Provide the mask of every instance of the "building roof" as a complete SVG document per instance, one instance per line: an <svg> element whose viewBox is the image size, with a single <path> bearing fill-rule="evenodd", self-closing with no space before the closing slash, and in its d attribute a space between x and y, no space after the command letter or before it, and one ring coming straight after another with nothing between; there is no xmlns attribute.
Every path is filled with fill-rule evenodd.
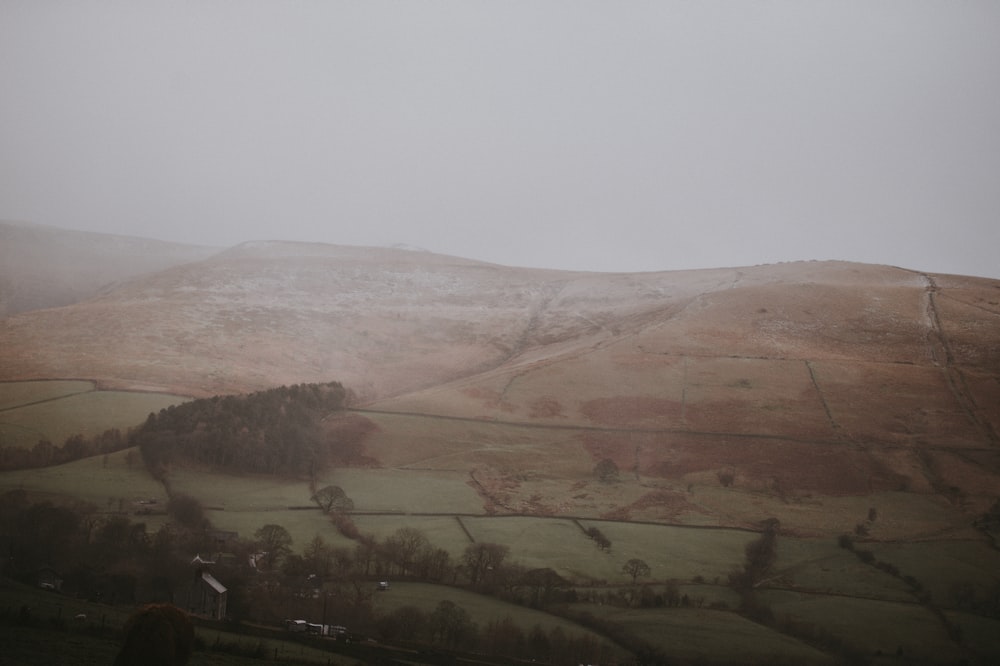
<svg viewBox="0 0 1000 666"><path fill-rule="evenodd" d="M204 571L201 575L202 580L203 580L215 591L220 594L227 592L227 588L221 584L221 583L210 574Z"/></svg>

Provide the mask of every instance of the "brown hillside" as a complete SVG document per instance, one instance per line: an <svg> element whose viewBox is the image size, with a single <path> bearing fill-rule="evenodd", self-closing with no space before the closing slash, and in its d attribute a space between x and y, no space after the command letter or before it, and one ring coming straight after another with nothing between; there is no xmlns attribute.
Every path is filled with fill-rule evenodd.
<svg viewBox="0 0 1000 666"><path fill-rule="evenodd" d="M783 521L803 527L816 519L806 499L917 492L971 516L996 498L1000 470L1000 282L841 262L806 262L748 268L636 274L594 274L510 268L420 252L288 243L250 243L198 262L139 277L82 303L7 317L0 330L2 380L85 376L119 388L159 388L195 396L260 389L280 384L337 380L353 390L377 428L365 454L391 468L426 467L467 475L491 511L526 511L740 525L784 510ZM601 486L591 472L602 458L612 458L631 485ZM738 509L731 499L693 490L724 487L743 493Z"/></svg>
<svg viewBox="0 0 1000 666"><path fill-rule="evenodd" d="M447 465L477 468L481 493L510 510L531 510L529 499L551 510L572 493L567 486L541 480L565 476L566 461L575 461L578 479L604 457L648 489L629 508L591 484L561 511L575 513L586 503L607 508L608 517L716 521L724 506L703 496L699 510L683 492L664 506L662 493L715 485L728 476L734 488L760 494L753 503L725 504L729 522L748 523L760 515L797 509L782 519L805 530L815 525L816 515L803 509L803 500L815 495L848 497L905 491L941 497L946 503L973 513L995 501L1000 483L1000 282L926 275L898 269L831 262L790 264L749 269L603 278L612 287L628 283L637 295L660 290L649 305L624 314L623 308L644 303L642 298L625 299L621 290L601 308L596 276L586 296L564 297L580 283L573 283L550 301L538 322L572 320L571 302L594 325L582 335L542 345L548 327L538 323L524 352L495 369L440 386L377 402L372 409L397 414L392 431L410 432L424 421L401 425L404 414L429 414L550 430L551 460L523 456L524 446L494 447L472 455L452 453ZM388 464L421 465L390 436L373 452Z"/></svg>
<svg viewBox="0 0 1000 666"><path fill-rule="evenodd" d="M516 270L418 252L302 244L252 243L230 250L200 263L178 267L126 283L106 294L77 305L8 318L0 335L0 361L6 378L83 376L122 388L155 386L197 396L260 389L280 384L337 379L367 399L433 385L498 365L518 351L535 313L542 308L553 281L565 278L558 273Z"/></svg>

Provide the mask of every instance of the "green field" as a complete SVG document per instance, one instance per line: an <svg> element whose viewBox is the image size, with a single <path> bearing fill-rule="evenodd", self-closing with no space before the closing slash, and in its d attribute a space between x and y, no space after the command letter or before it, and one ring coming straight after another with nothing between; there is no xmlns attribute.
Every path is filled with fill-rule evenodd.
<svg viewBox="0 0 1000 666"><path fill-rule="evenodd" d="M465 438L487 429L495 440L499 426L486 423L438 423L462 435L449 444L455 452L433 460L420 457L430 441L420 441L397 467L335 469L321 475L316 486L339 485L354 502L353 520L360 531L381 541L403 526L422 531L433 546L447 550L455 563L469 543L498 543L509 547L506 563L531 568L553 568L592 603L575 604L572 609L612 622L670 656L707 663L830 663L830 656L797 635L758 624L735 612L740 598L726 585L729 574L743 563L745 546L758 536L753 530L705 526L620 522L589 517L489 515L460 460ZM900 577L878 570L839 545L835 537L778 535L776 563L757 595L780 622L789 618L869 656L920 655L935 662L991 663L1000 650L1000 620L961 612L955 602L955 586L970 585L983 593L1000 585L1000 553L967 526L935 534L936 525L946 524L955 511L935 496L894 492L855 498L812 498L784 503L773 497L766 506L784 506L784 511L821 512L827 499L848 533L873 507L878 509L869 540L859 539L854 546L899 569ZM300 551L316 534L337 547L354 548L312 504L307 480L259 475L222 474L203 469L175 468L170 472L171 489L198 498L215 527L238 532L245 540L266 523L283 525L293 537L293 548ZM80 431L85 422L100 431L131 418L141 423L146 413L182 399L174 396L93 391L90 382L0 383L0 422L30 432ZM127 450L52 467L0 473L0 492L23 488L35 499L84 500L107 512L134 512L136 500L168 501L164 487L147 473L137 451ZM566 620L454 588L394 581L391 593L375 595L380 611L411 604L428 611L445 598L461 605L482 626L509 616L527 632L536 624L583 631ZM632 557L649 564L650 574L637 580L660 592L670 580L693 602L689 608L625 608L597 601L631 595L631 581L621 568ZM960 645L952 641L936 613L916 603L912 586L900 576L912 576L965 637ZM513 459L540 443L518 429L496 453L497 459ZM701 491L688 494L700 502L742 501L742 495L723 488ZM605 553L584 532L591 527L600 530L613 544ZM166 515L132 516L153 531L167 520ZM632 493L636 484L623 483L613 488ZM920 540L900 539L903 534L923 533ZM545 466L544 459L534 459L533 468Z"/></svg>
<svg viewBox="0 0 1000 666"><path fill-rule="evenodd" d="M985 590L996 589L1000 583L1000 552L981 541L944 540L912 543L882 543L864 544L860 546L871 550L878 559L894 564L903 576L911 576L930 592L933 598L946 603L952 600L955 586L962 583L971 584L974 588Z"/></svg>
<svg viewBox="0 0 1000 666"><path fill-rule="evenodd" d="M462 529L458 519L454 516L361 515L354 515L354 522L362 532L383 539L402 527L414 528L424 533L432 545L446 550L456 559L470 543Z"/></svg>
<svg viewBox="0 0 1000 666"><path fill-rule="evenodd" d="M956 654L956 646L948 637L941 623L924 607L913 602L895 602L866 599L795 594L783 591L763 591L761 597L778 617L788 616L845 639L850 644L869 654L879 653L893 655L901 648L904 655L918 656L937 662L946 663L949 656Z"/></svg>
<svg viewBox="0 0 1000 666"><path fill-rule="evenodd" d="M53 380L49 381L0 382L0 410L4 411L14 408L66 397L72 395L93 391L97 388L93 382L80 380Z"/></svg>
<svg viewBox="0 0 1000 666"><path fill-rule="evenodd" d="M0 472L0 491L21 488L37 496L48 498L78 499L95 504L100 509L119 510L119 502L123 507L141 499L156 499L162 503L166 502L167 496L162 484L151 477L145 469L138 451L129 449L102 456L96 456L52 467L4 472Z"/></svg>
<svg viewBox="0 0 1000 666"><path fill-rule="evenodd" d="M574 609L625 626L634 635L642 639L670 658L680 659L709 664L818 664L835 664L831 657L805 643L762 626L731 612L700 608L625 609L604 605L577 605Z"/></svg>
<svg viewBox="0 0 1000 666"><path fill-rule="evenodd" d="M620 577L621 563L634 557L645 560L651 567L651 578L658 580L678 579L691 580L698 575L710 581L718 577L724 580L733 566L741 561L745 544L755 538L757 534L740 530L691 528L641 524L580 521L586 527L596 527L612 541L612 551L616 556L617 570Z"/></svg>
<svg viewBox="0 0 1000 666"><path fill-rule="evenodd" d="M48 440L59 447L68 437L79 434L90 437L115 428L123 432L144 422L149 413L183 402L188 399L177 395L155 393L96 390L92 381L36 381L32 382L0 382L0 447L32 447L40 440Z"/></svg>
<svg viewBox="0 0 1000 666"><path fill-rule="evenodd" d="M491 622L497 622L509 618L527 634L537 625L547 633L558 627L568 635L586 635L610 646L614 645L602 636L569 620L543 612L452 587L420 583L393 583L389 591L375 595L376 608L385 613L404 606L413 606L426 613L431 613L441 601L450 601L465 610L481 630Z"/></svg>
<svg viewBox="0 0 1000 666"><path fill-rule="evenodd" d="M354 502L356 510L372 512L403 512L418 511L424 513L480 513L484 510L482 501L468 482L468 473L434 470L391 469L349 469L335 470L322 477L317 483L318 488L328 484L339 485Z"/></svg>

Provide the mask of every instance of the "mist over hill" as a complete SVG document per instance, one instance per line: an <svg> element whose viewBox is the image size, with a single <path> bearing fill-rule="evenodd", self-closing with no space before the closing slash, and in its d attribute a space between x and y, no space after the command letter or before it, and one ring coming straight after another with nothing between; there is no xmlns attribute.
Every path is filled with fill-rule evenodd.
<svg viewBox="0 0 1000 666"><path fill-rule="evenodd" d="M208 257L217 252L219 248L178 244L141 238L66 230L39 225L17 224L0 221L0 318L32 310L68 305L91 297L122 280Z"/></svg>
<svg viewBox="0 0 1000 666"><path fill-rule="evenodd" d="M530 467L539 478L587 474L596 462L607 459L637 478L668 480L675 485L724 478L785 497L816 491L834 495L907 490L943 495L959 492L972 511L990 505L1000 470L1000 281L842 262L802 262L741 268L628 274L603 274L512 268L419 251L257 241L214 253L191 248L158 255L165 266L132 276L74 303L7 316L0 330L0 380L85 377L111 388L169 391L196 397L254 391L285 384L340 381L381 429L366 454L391 467L446 460L455 469L476 469L484 498L515 511L528 507L527 497L545 497L545 512L567 511L569 487L540 489L519 481L511 491L511 470ZM507 426L489 445L440 436L440 421ZM513 432L521 426L552 434L544 448L553 458L525 460ZM676 516L709 509L672 506L663 498L626 509L627 518ZM138 266L136 247L111 238L94 256L122 247L121 266ZM4 284L17 284L19 268L4 267ZM73 282L72 276L53 270L56 284ZM64 243L54 243L51 263L57 264Z"/></svg>

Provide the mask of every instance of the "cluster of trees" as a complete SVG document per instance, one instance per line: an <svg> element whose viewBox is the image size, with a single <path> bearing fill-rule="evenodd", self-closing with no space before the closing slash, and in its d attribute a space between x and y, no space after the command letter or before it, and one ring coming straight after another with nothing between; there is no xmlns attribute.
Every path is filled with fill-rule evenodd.
<svg viewBox="0 0 1000 666"><path fill-rule="evenodd" d="M598 548L604 551L610 551L612 544L610 540L602 531L595 527L590 527L585 530L585 534L594 541Z"/></svg>
<svg viewBox="0 0 1000 666"><path fill-rule="evenodd" d="M462 607L450 601L442 601L430 612L408 605L380 615L373 612L372 597L379 593L374 581L408 579L460 586L524 605L539 607L576 599L570 583L550 568L530 569L508 561L509 548L496 543L472 543L456 558L431 543L423 532L406 526L379 540L362 535L353 547L334 547L317 534L299 553L293 551L290 533L279 525L266 525L255 533L257 546L277 555L263 560L258 582L251 593L257 621L277 623L284 617L304 617L317 622L339 622L384 641L408 641L520 658L530 658L557 664L595 663L607 657L607 645L586 634L570 635L561 629L523 628L508 618L479 627ZM280 585L260 584L268 579L280 581Z"/></svg>
<svg viewBox="0 0 1000 666"><path fill-rule="evenodd" d="M841 535L838 539L839 546L854 553L857 558L862 562L903 581L909 588L911 594L936 617L953 641L961 644L962 629L950 619L933 599L931 594L918 579L910 575L904 575L896 565L878 559L872 551L856 548L851 537L847 535ZM985 614L996 613L1000 606L1000 584L996 584L986 598L993 597L992 604L979 605L967 602L975 600L975 596L969 598L961 594L973 586L959 585L952 586L953 597L952 602L957 606Z"/></svg>
<svg viewBox="0 0 1000 666"><path fill-rule="evenodd" d="M187 553L206 546L204 529L206 520L198 530L192 530L177 520L173 520L155 533L149 533L144 522L133 522L128 514L122 511L99 511L97 506L83 501L61 506L48 501L31 502L24 490L13 490L0 495L0 540L6 556L0 563L3 575L35 583L40 569L45 568L57 572L64 592L71 595L117 603L134 603L140 600L168 601L178 583L188 581L189 575L182 566Z"/></svg>
<svg viewBox="0 0 1000 666"><path fill-rule="evenodd" d="M321 384L304 384L280 387L245 395L229 395L197 400L170 407L148 417L145 423L130 434L129 445L138 446L148 468L159 478L164 478L167 469L176 461L184 460L226 471L275 474L312 477L338 455L338 447L357 445L356 439L334 437L323 425L323 419L331 413L343 409L348 394L340 382Z"/></svg>
<svg viewBox="0 0 1000 666"><path fill-rule="evenodd" d="M765 581L770 574L777 557L777 538L781 522L774 518L770 518L763 522L761 536L748 543L744 549L745 558L742 567L731 572L729 576L729 583L737 591L744 595L744 603L747 603L746 596Z"/></svg>
<svg viewBox="0 0 1000 666"><path fill-rule="evenodd" d="M70 462L95 455L106 454L121 450L129 445L127 439L119 429L110 429L98 435L87 437L81 434L72 435L65 440L61 446L57 446L48 440L39 440L32 448L9 447L11 446L0 447L0 471L45 467Z"/></svg>
<svg viewBox="0 0 1000 666"><path fill-rule="evenodd" d="M23 490L0 494L0 544L10 556L2 561L2 574L36 585L40 568L52 569L62 580L62 593L112 603L180 602L193 580L193 555L214 561L211 572L229 589L228 610L232 618L278 625L288 618L349 625L353 631L388 639L406 639L458 649L473 649L515 656L551 656L552 663L592 663L602 657L603 647L586 635L570 636L561 631L520 628L508 620L479 628L462 608L446 602L430 613L411 608L378 615L373 602L378 580L422 580L461 586L537 607L575 598L569 582L550 569L529 569L508 561L508 547L489 543L471 543L458 558L432 545L422 531L404 527L380 540L366 536L350 547L335 547L318 535L298 550L286 528L275 524L262 525L249 539L228 537L223 544L195 497L173 494L167 506L169 521L155 533L123 511L101 510L90 504L57 505L47 501L32 502Z"/></svg>
<svg viewBox="0 0 1000 666"><path fill-rule="evenodd" d="M345 492L341 487L334 485L328 485L313 492L312 499L326 515L332 511L339 512L347 512L353 510L354 506L354 502Z"/></svg>
<svg viewBox="0 0 1000 666"><path fill-rule="evenodd" d="M528 568L507 560L509 549L501 544L480 542L471 544L456 559L447 551L433 545L422 531L403 526L381 540L362 534L353 534L356 544L351 548L333 548L317 535L305 548L301 555L292 552L290 538L282 526L271 525L261 528L271 537L268 542L282 544L280 549L267 545L278 556L267 560L268 571L281 574L286 583L306 596L314 594L318 585L348 581L399 580L415 580L460 586L520 604L539 608L558 602L575 600L575 592L568 581L550 568ZM342 522L347 518L338 513L335 520ZM284 535L274 539L275 532ZM262 543L260 532L257 543Z"/></svg>
<svg viewBox="0 0 1000 666"><path fill-rule="evenodd" d="M30 448L0 447L0 471L50 466L139 446L144 460L152 473L161 479L171 463L182 459L229 471L279 474L298 476L315 473L334 460L353 461L359 459L361 442L367 431L365 425L344 420L340 427L324 427L322 421L332 412L343 410L349 394L339 382L285 386L246 395L229 395L191 401L150 414L145 423L126 434L115 428L90 437L80 434L71 435L60 446L43 439Z"/></svg>
<svg viewBox="0 0 1000 666"><path fill-rule="evenodd" d="M588 663L602 663L612 660L609 647L595 639L592 635L567 633L562 627L557 626L547 629L537 624L527 630L508 616L500 620L494 620L482 627L474 623L466 610L451 601L445 600L438 603L434 610L426 612L414 606L403 606L380 618L376 625L376 634L384 641L416 641L433 643L446 647L544 663L572 665Z"/></svg>

